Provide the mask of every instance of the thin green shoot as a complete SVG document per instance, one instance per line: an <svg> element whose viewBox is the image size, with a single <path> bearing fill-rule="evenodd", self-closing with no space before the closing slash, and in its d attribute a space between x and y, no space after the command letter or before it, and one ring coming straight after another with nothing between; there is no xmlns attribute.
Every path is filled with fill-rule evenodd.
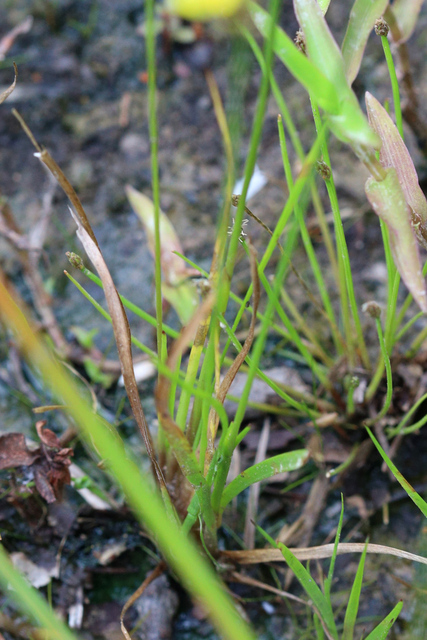
<svg viewBox="0 0 427 640"><path fill-rule="evenodd" d="M304 246L319 290L327 317L330 323L333 339L338 353L342 353L342 339L337 326L336 321L323 273L316 256L314 250L304 219L302 209L297 201L294 209ZM286 139L282 119L279 113L278 120L278 127L280 144L285 175L289 191L291 191L294 185L291 167L287 148Z"/></svg>
<svg viewBox="0 0 427 640"><path fill-rule="evenodd" d="M366 542L364 551L361 556L355 578L352 587L345 615L342 636L341 640L353 640L354 636L354 629L356 622L360 599L363 579L364 566L366 557L368 541Z"/></svg>
<svg viewBox="0 0 427 640"><path fill-rule="evenodd" d="M325 596L317 585L307 569L303 565L284 544L277 544L261 527L257 526L258 530L269 543L274 547L280 549L285 560L291 570L294 574L309 597L312 603L319 614L321 620L325 625L332 638L338 640L338 634L335 622L331 603L329 598Z"/></svg>
<svg viewBox="0 0 427 640"><path fill-rule="evenodd" d="M425 517L427 517L427 503L415 490L403 476L385 452L369 428L370 427L366 427L368 433L370 437L381 456L396 479L410 498L416 505L418 507Z"/></svg>
<svg viewBox="0 0 427 640"><path fill-rule="evenodd" d="M120 298L124 306L130 311L155 328L157 325L156 319L150 314L141 309L140 307L133 303L124 296L120 295ZM82 273L98 286L103 289L102 282L98 276L85 267L80 269ZM162 327L162 331L172 338L176 338L179 336L179 332L163 323ZM70 277L75 284L76 281ZM68 273L66 277L69 277Z"/></svg>
<svg viewBox="0 0 427 640"><path fill-rule="evenodd" d="M381 40L390 78L392 89L396 126L403 140L404 139L403 124L400 96L399 87L399 81L398 81L393 57L391 51L389 42L386 36L381 36Z"/></svg>
<svg viewBox="0 0 427 640"><path fill-rule="evenodd" d="M391 406L393 390L391 364L381 325L381 321L378 316L375 320L380 346L381 353L386 371L387 386L386 397L382 409L375 417L365 423L368 426L373 424L385 416ZM374 377L366 392L365 397L366 401L371 400L376 390L375 382L376 381Z"/></svg>
<svg viewBox="0 0 427 640"><path fill-rule="evenodd" d="M396 427L387 429L387 436L390 438L394 437L398 435L406 435L414 432L419 430L427 421L427 415L426 415L411 426L405 428L405 426L423 403L427 400L427 393L425 393L416 402L405 415Z"/></svg>
<svg viewBox="0 0 427 640"><path fill-rule="evenodd" d="M259 276L263 273L276 247L282 233L307 182L314 164L318 157L325 132L325 125L318 134L314 143L310 151L305 160L299 175L279 218L278 222L272 236L261 260L258 269ZM250 285L244 299L240 309L233 324L232 331L235 333L245 309L252 295L252 285ZM229 345L229 341L224 348L224 353L226 353ZM243 202L243 198L240 198L239 205Z"/></svg>
<svg viewBox="0 0 427 640"><path fill-rule="evenodd" d="M343 321L347 343L350 370L355 364L355 349L357 345L364 366L369 370L370 368L370 361L362 329L355 295L349 255L340 213L339 206L331 165L327 143L325 139L322 145L322 150L323 160L329 168L329 176L325 181L325 183L330 201L334 219L334 225L336 238L338 259L338 266L340 278L341 311L343 315ZM313 115L317 132L321 129L322 123L317 105L312 101L312 107ZM347 307L347 295L352 317L356 331L356 345L354 339Z"/></svg>
<svg viewBox="0 0 427 640"><path fill-rule="evenodd" d="M344 514L344 501L342 493L341 496L341 507L340 516L335 537L334 546L334 551L331 557L330 566L329 565L328 575L324 582L324 590L325 596L329 602L330 600L330 596L337 554L339 541L341 536Z"/></svg>
<svg viewBox="0 0 427 640"><path fill-rule="evenodd" d="M235 215L235 222L231 236L225 265L226 277L220 279L218 297L221 302L220 312L223 313L229 297L228 293L233 273L239 245L240 232L244 214L244 207L249 184L255 168L258 147L260 142L269 93L270 85L270 74L264 73L262 77L252 129L248 153L246 160L244 174L244 182L241 197ZM274 34L281 4L281 0L271 0L269 13L271 21L269 37L265 41L264 55L267 69L272 69L274 53Z"/></svg>
<svg viewBox="0 0 427 640"><path fill-rule="evenodd" d="M403 602L401 600L393 609L375 628L364 640L385 640L387 636L389 631L398 617L403 606Z"/></svg>
<svg viewBox="0 0 427 640"><path fill-rule="evenodd" d="M394 338L394 342L400 342L403 337L411 328L416 322L425 316L424 312L420 311L420 312L416 313L402 328L399 332L396 333Z"/></svg>
<svg viewBox="0 0 427 640"><path fill-rule="evenodd" d="M146 52L148 76L148 109L151 167L151 178L153 195L154 215L155 261L155 299L157 330L157 348L159 360L162 361L162 282L161 259L160 216L160 191L158 157L158 136L157 113L156 78L157 73L156 60L155 4L155 0L147 0L145 9L146 27Z"/></svg>

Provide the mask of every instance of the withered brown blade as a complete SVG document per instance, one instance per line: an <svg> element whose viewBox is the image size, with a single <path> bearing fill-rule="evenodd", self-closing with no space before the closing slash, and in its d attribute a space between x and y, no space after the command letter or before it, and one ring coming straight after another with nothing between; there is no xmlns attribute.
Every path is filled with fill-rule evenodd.
<svg viewBox="0 0 427 640"><path fill-rule="evenodd" d="M8 97L13 91L15 89L18 76L18 71L17 66L15 62L13 62L14 70L14 80L12 84L4 91L0 94L0 104L2 104Z"/></svg>
<svg viewBox="0 0 427 640"><path fill-rule="evenodd" d="M39 449L37 452L33 452L28 449L25 440L25 436L20 433L8 433L0 436L0 469L4 469L23 466L30 466L39 455Z"/></svg>
<svg viewBox="0 0 427 640"><path fill-rule="evenodd" d="M266 549L228 551L221 551L219 555L220 560L242 564L255 564L267 562L285 562L284 558L280 549L272 548ZM314 559L322 559L331 557L334 551L334 544L329 544L325 545L317 546L306 548L291 548L289 549L297 559L302 561ZM367 546L367 553L389 555L409 560L427 565L427 558L399 549L382 545L369 543ZM365 543L338 543L337 554L341 555L349 553L362 553L365 548Z"/></svg>
<svg viewBox="0 0 427 640"><path fill-rule="evenodd" d="M104 259L85 211L73 187L55 161L46 149L42 149L35 139L30 129L17 111L12 111L37 150L36 155L53 175L71 202L70 212L77 224L77 234L83 245L89 258L93 263L98 272L102 282L109 312L112 320L113 329L118 351L125 387L135 419L142 436L159 484L165 494L167 493L166 484L160 467L155 456L152 440L141 404L133 367L133 361L131 349L131 342L130 329L126 314L113 280Z"/></svg>

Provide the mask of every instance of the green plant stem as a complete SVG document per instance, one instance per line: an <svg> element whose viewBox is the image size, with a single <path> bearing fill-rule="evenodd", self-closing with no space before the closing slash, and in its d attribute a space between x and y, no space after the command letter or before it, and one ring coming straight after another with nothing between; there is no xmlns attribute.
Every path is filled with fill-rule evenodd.
<svg viewBox="0 0 427 640"><path fill-rule="evenodd" d="M401 137L404 138L403 129L403 124L398 81L389 42L386 36L381 36L381 40L387 65L390 77L392 89L394 106L396 125Z"/></svg>
<svg viewBox="0 0 427 640"><path fill-rule="evenodd" d="M212 495L212 506L215 512L219 514L221 510L220 508L222 495L225 485L233 453L241 424L243 420L253 381L255 377L268 333L269 329L269 322L273 315L280 292L280 290L287 267L289 256L285 253L281 255L274 280L274 287L268 297L268 301L265 316L265 320L262 325L260 332L255 342L253 349L251 366L248 371L247 378L234 419L228 430L223 430L218 448L218 453L217 474L214 480L214 485Z"/></svg>
<svg viewBox="0 0 427 640"><path fill-rule="evenodd" d="M238 249L247 191L255 168L257 152L261 136L270 87L270 78L269 73L263 73L259 92L258 99L252 130L248 154L245 166L243 187L235 215L235 222L232 233L225 265L225 274L220 280L220 287L218 296L220 313L224 313L228 301L230 288ZM281 0L271 0L270 5L271 27L269 37L265 41L264 54L266 69L271 69L273 62L274 52L273 48L275 27L278 20Z"/></svg>
<svg viewBox="0 0 427 640"><path fill-rule="evenodd" d="M338 266L340 273L340 282L345 285L346 297L341 286L341 307L348 349L349 365L351 369L355 364L355 346L359 350L362 361L365 367L369 370L371 366L364 338L356 301L349 257L344 231L340 214L338 200L334 183L328 148L325 141L322 146L323 161L326 163L330 170L330 177L325 182L332 208L336 238L338 259ZM319 131L321 126L321 120L317 106L312 100L312 107L313 115L317 131ZM353 338L347 306L347 295L350 306L352 316L356 332L356 342Z"/></svg>
<svg viewBox="0 0 427 640"><path fill-rule="evenodd" d="M418 421L409 427L405 428L404 429L405 425L416 412L421 404L427 400L427 393L426 393L418 399L418 400L405 415L398 425L394 428L387 429L387 435L389 438L394 437L401 434L404 435L414 432L421 428L427 421L427 415L424 416Z"/></svg>
<svg viewBox="0 0 427 640"><path fill-rule="evenodd" d="M376 417L366 422L364 426L370 426L385 416L389 409L391 404L393 391L392 380L392 374L390 361L381 325L380 318L375 318L380 347L382 356L384 361L384 365L386 370L387 386L386 398L383 407ZM368 388L365 395L365 399L368 403L372 399L373 393L371 388L372 382ZM377 390L374 387L374 392Z"/></svg>
<svg viewBox="0 0 427 640"><path fill-rule="evenodd" d="M112 323L111 317L107 311L88 293L80 283L76 280L66 270L65 272L66 276L76 287L82 294L94 307L101 315L111 323ZM150 357L157 366L158 360L157 354L153 350L146 346L131 334L131 340L133 344L137 347L144 353L150 356Z"/></svg>
<svg viewBox="0 0 427 640"><path fill-rule="evenodd" d="M391 355L391 351L395 342L394 335L394 321L400 280L400 276L397 270L395 268L393 272L389 273L390 277L389 282L390 283L387 309L385 335L385 345L387 354ZM368 401L374 396L382 379L385 365L385 361L382 355L380 354L374 374L365 396Z"/></svg>
<svg viewBox="0 0 427 640"><path fill-rule="evenodd" d="M258 271L259 275L263 273L279 241L281 235L289 219L309 177L311 171L315 161L317 160L325 131L325 127L323 126L303 164L301 171L295 183L294 189L290 192L289 197L281 214L272 236L261 260L259 264ZM232 331L235 333L245 309L249 302L252 295L252 283L248 289L242 304L233 324ZM224 349L224 353L227 352L230 342L229 340ZM239 204L243 201L240 197Z"/></svg>
<svg viewBox="0 0 427 640"><path fill-rule="evenodd" d="M338 353L342 353L342 339L339 333L334 314L323 275L312 245L300 205L296 202L295 209L295 214L298 221L299 227L305 250L309 259L310 263L322 300L326 314L330 321L333 339ZM289 191L293 188L294 184L289 158L287 150L286 139L281 116L279 114L278 119L278 124L279 136L285 175Z"/></svg>
<svg viewBox="0 0 427 640"><path fill-rule="evenodd" d="M161 267L160 209L160 193L158 159L158 137L156 91L156 52L155 29L155 0L147 0L145 4L146 26L146 54L148 74L148 108L151 163L151 178L153 195L154 215L155 259L155 286L157 333L157 348L159 360L162 360L162 297L161 282L162 278Z"/></svg>
<svg viewBox="0 0 427 640"><path fill-rule="evenodd" d="M157 321L152 315L146 312L123 296L120 294L120 298L124 306L147 323L154 327L157 327ZM101 279L84 266L81 271L84 275L102 289L103 287ZM171 337L176 339L179 335L179 332L163 323L162 326L162 332ZM74 284L76 282L73 278Z"/></svg>
<svg viewBox="0 0 427 640"><path fill-rule="evenodd" d="M395 334L394 341L395 342L400 342L400 341L405 334L415 323L417 321L421 318L425 316L424 312L421 311L413 316L402 328L399 332Z"/></svg>
<svg viewBox="0 0 427 640"><path fill-rule="evenodd" d="M408 294L396 319L395 326L396 330L398 329L403 321L405 315L410 306L410 305L413 300L412 294ZM427 274L427 262L423 265L423 271L422 271L424 278ZM394 341L397 342L397 337L396 335Z"/></svg>
<svg viewBox="0 0 427 640"><path fill-rule="evenodd" d="M269 69L270 80L272 91L280 113L286 126L290 139L299 159L304 162L305 154L295 126L284 98L271 69ZM322 234L323 239L334 275L338 285L338 268L333 243L325 217L321 200L314 180L311 184L311 192L313 204ZM265 61L262 52L255 39L248 29L239 25L239 28L246 38L252 49L262 70L266 70Z"/></svg>
<svg viewBox="0 0 427 640"><path fill-rule="evenodd" d="M406 358L412 359L418 351L427 337L427 325L417 336L413 341L409 349L405 354Z"/></svg>

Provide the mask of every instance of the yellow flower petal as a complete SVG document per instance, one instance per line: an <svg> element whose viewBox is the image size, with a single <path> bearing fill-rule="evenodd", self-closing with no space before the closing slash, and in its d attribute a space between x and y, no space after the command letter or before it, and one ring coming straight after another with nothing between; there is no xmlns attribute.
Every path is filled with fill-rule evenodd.
<svg viewBox="0 0 427 640"><path fill-rule="evenodd" d="M214 18L226 18L230 17L236 13L240 7L244 4L245 0L169 0L168 5L171 11L183 18L190 20L208 20Z"/></svg>

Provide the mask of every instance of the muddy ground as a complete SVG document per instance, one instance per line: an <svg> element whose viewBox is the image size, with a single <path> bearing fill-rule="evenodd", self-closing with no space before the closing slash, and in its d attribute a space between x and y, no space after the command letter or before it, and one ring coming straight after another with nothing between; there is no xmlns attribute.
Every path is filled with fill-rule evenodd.
<svg viewBox="0 0 427 640"><path fill-rule="evenodd" d="M125 196L126 183L151 195L151 179L143 37L138 32L144 18L143 2L134 0L83 2L67 0L3 0L0 6L0 38L30 15L35 19L29 32L18 37L0 64L0 86L12 82L12 59L19 65L19 82L14 94L0 108L0 190L23 234L30 234L47 212L49 219L38 266L55 316L68 343L77 348L73 326L98 330L93 346L115 362L111 328L63 275L66 250L82 253L64 196L52 186L11 109L18 109L40 143L46 146L69 178L84 204L116 284L121 293L146 310L153 310L153 269L145 235ZM162 207L176 227L186 256L208 270L224 180L223 148L203 70L212 69L234 122L239 150L237 172L242 171L260 74L245 44L231 37L222 26L208 26L194 44L182 46L164 35L159 37L158 82L159 157ZM0 502L1 533L7 550L33 560L39 573L54 577L50 587L40 586L65 618L82 606L83 618L77 622L82 638L121 638L118 620L121 607L155 562L155 549L124 506L97 511L76 490L66 486L63 500L47 507L41 498L9 501L7 492ZM425 525L419 512L391 478L381 470L377 456L371 454L364 467L323 492L323 513L306 532L306 545L330 541L339 516L340 490L346 496L345 533L354 541L370 540L426 554ZM359 300L386 300L385 266L379 227L363 196L365 173L344 146L332 142L332 158ZM417 607L425 598L425 572L406 562L380 558L368 558L361 612L368 628L375 616L384 616L401 597L405 608L390 638L424 638L422 627L417 630ZM190 602L170 576L154 583L152 590L128 615L128 624L138 638L186 638L215 637L202 612ZM48 395L21 360L5 332L1 335L0 393L1 433L18 431L35 440L33 406L48 402ZM270 99L257 163L268 178L268 185L250 202L252 210L272 227L287 198L276 125L277 105ZM290 603L252 587L232 584L231 589L248 607L261 638L312 638L302 632L303 616L295 620ZM283 483L264 488L258 520L272 534L299 517L313 487L312 479L285 494ZM382 101L391 96L381 45L372 39L355 87L359 97L368 89ZM114 384L107 392L100 383L94 385L105 418L123 421L122 432L136 453L145 456L124 400L123 389ZM307 96L279 64L276 73L307 150L314 135ZM425 493L427 448L422 434L407 438L395 462L410 482ZM423 102L427 89L425 58L427 12L423 12L409 48L423 118L427 117ZM0 264L24 300L34 308L34 297L17 252L1 237ZM73 440L76 463L106 491L111 504L121 499L80 443ZM358 559L347 555L337 560L337 605L345 602ZM0 627L5 638L29 636L8 599L3 597ZM244 527L244 504L230 513L221 534L228 549L235 546L231 533ZM424 366L418 363L416 371L400 370L399 379L403 406L413 377L420 389L425 382ZM266 416L258 416L242 453L244 462L253 460ZM426 160L410 127L405 133L422 181L427 175ZM265 353L265 367L291 365L272 338ZM283 420L271 417L270 454L283 450ZM154 331L130 313L131 330L147 345L154 347ZM334 1L330 10L330 22L339 34L345 17L344 2ZM249 279L248 266L243 259L236 268L235 291L245 293ZM145 411L153 418L153 381L140 384ZM269 238L251 219L247 231L260 250ZM286 0L282 22L291 35L296 29L290 2ZM325 448L330 452L344 447L338 434L325 432ZM296 279L290 278L290 293L303 310L306 304ZM304 254L296 252L295 263L302 276L311 279ZM47 424L60 435L68 426L64 418L56 416ZM100 303L102 291L72 271ZM247 572L257 579L272 583L268 568ZM10 490L10 476L2 475L3 491ZM229 61L239 55L240 68ZM178 326L172 312L167 320ZM309 384L306 370L300 376ZM331 454L331 465L340 461ZM321 261L326 257L319 243Z"/></svg>

